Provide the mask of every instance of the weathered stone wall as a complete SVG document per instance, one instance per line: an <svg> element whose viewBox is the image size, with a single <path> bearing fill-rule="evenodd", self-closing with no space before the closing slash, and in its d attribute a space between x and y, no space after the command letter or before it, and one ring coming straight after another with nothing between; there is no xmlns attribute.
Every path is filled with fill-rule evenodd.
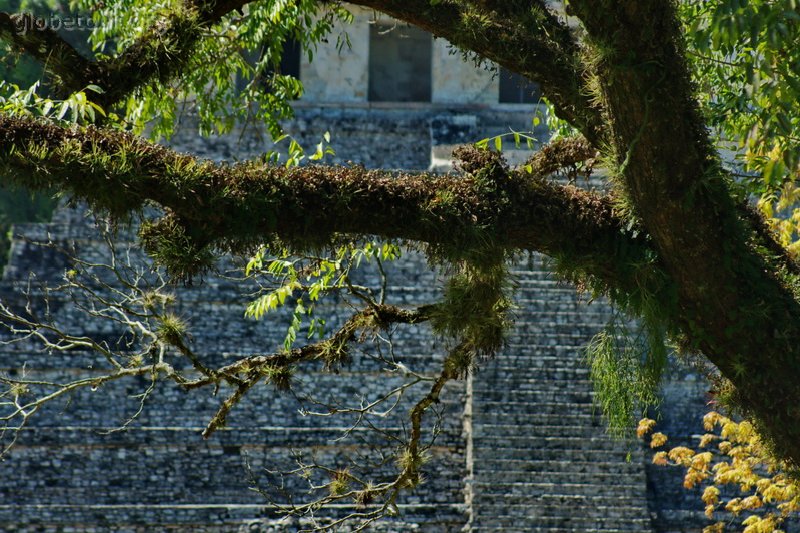
<svg viewBox="0 0 800 533"><path fill-rule="evenodd" d="M255 479L267 490L270 486L262 467L288 470L293 466L292 453L301 453L333 466L345 466L371 445L393 450L377 433L361 429L339 442L342 432L354 421L352 416L322 417L304 416L299 409L316 407L264 386L255 388L230 415L226 428L206 442L199 435L225 396L202 390L187 394L168 382L157 386L140 417L125 430L103 436L102 432L119 426L138 410L139 400L134 397L149 387L147 378L110 383L95 391L86 388L43 409L21 435L8 460L0 464L0 523L14 530L73 527L81 529L158 529L162 528L232 530L271 515L262 496L249 490L247 459ZM246 288L221 278L208 277L200 285L172 288L178 297L178 314L188 319L193 347L204 361L220 365L243 355L275 350L282 342L285 324L243 320ZM400 498L401 519L431 531L459 529L465 520L463 481L465 470L463 424L464 382L446 387L442 404L442 432L431 451L429 478L421 491ZM338 374L325 373L313 365L303 368L294 389L298 397L308 396L323 401L357 405L360 395L371 400L403 381L363 356ZM2 372L19 372L23 365L42 379L61 382L102 364L100 356L77 351L55 354L38 351L34 342L2 347ZM107 261L109 253L90 224L62 210L54 223L16 228L31 241L52 240L60 245L74 247L80 256L90 261ZM25 305L18 292L27 282L28 273L36 273L38 281L57 282L69 265L56 254L43 263L41 249L27 241L15 240L11 263L0 288L5 301ZM114 343L120 330L104 320L86 319L62 294L51 298L49 311L63 329ZM434 276L423 269L420 258L408 259L388 289L398 303L432 298L438 289ZM406 365L420 372L431 372L441 364L441 352L431 346L429 337L413 327L393 340ZM403 433L411 398L423 394L423 386L414 386L393 417L374 421L389 433ZM324 312L332 328L342 321L349 310L339 305ZM288 487L301 495L303 480L290 478ZM34 290L33 301L39 301L44 291Z"/></svg>
<svg viewBox="0 0 800 533"><path fill-rule="evenodd" d="M582 304L572 288L556 283L538 258L514 271L518 283L516 323L506 349L493 360L484 362L469 383L459 381L444 392L443 428L428 466L426 483L402 502L403 521L430 531L462 529L531 531L536 529L649 531L650 527L642 456L626 462L627 446L609 439L592 408L590 387L581 364L580 347L604 324L609 311L602 303ZM107 385L97 391L85 390L40 412L7 461L0 465L0 521L16 528L164 528L226 530L249 524L265 527L261 517L270 516L260 496L247 490L246 456L258 478L261 466L289 466L289 449L312 452L336 465L348 448L332 441L346 423L336 418L302 417L295 401L264 386L255 389L231 415L228 428L206 442L198 435L221 401L202 390L187 395L167 384L157 388L139 419L123 432L99 434L124 422L139 406L133 395L144 391L149 380L140 381ZM244 288L222 279L207 278L201 286L174 288L181 303L180 313L189 320L195 349L204 359L222 361L275 347L280 344L282 329L241 319ZM340 375L329 375L313 369L301 378L297 393L346 398L360 393L372 396L396 383L396 378L378 371L367 360L358 359ZM434 300L440 285L421 257L410 256L389 268L390 302L406 305ZM102 260L107 254L88 223L63 210L52 224L17 228L31 240L51 239L73 246L87 259ZM75 375L95 358L83 353L47 354L23 344L2 349L3 368L46 369L46 377L55 380ZM17 239L3 284L5 299L33 272L40 272L40 279L56 281L69 265L55 255L44 262L39 248ZM399 330L393 339L397 356L410 368L432 371L441 363L441 351L424 327ZM86 321L64 300L50 306L63 327L111 340L115 333L100 321ZM344 310L333 308L331 324L341 320ZM400 432L399 417L388 426ZM368 432L356 434L371 441Z"/></svg>
<svg viewBox="0 0 800 533"><path fill-rule="evenodd" d="M413 103L409 104L383 104L345 105L296 103L295 118L285 123L286 132L311 154L326 132L331 133L331 146L335 152L335 156L326 156L325 162L341 164L359 164L369 168L448 171L451 167L451 153L456 146L515 131L528 133L537 139L537 146L549 136L543 125L533 126L532 118L538 107L530 105L520 112L519 106L499 106L488 108L470 105ZM192 116L183 117L182 129L171 139L170 144L182 150L215 160L247 159L271 150L285 154L288 141L284 140L275 146L264 133L250 127L243 137L239 131L227 136L205 139L197 136ZM514 146L513 137L504 138L504 154L511 163L521 163L533 154L524 143L518 148Z"/></svg>

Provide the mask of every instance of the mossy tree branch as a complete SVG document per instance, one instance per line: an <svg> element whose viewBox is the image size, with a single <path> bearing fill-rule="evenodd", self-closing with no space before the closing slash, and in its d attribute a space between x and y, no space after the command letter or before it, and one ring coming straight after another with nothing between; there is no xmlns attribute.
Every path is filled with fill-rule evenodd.
<svg viewBox="0 0 800 533"><path fill-rule="evenodd" d="M171 13L169 17L156 23L129 47L114 56L93 61L81 55L42 20L30 14L11 14L0 11L0 39L10 42L43 64L48 72L56 78L57 83L52 84L51 89L55 96L65 97L90 85L95 85L104 90L102 94L93 94L86 95L103 108L109 108L124 99L136 89L153 81L167 82L183 68L202 34L202 28L210 26L232 11L240 9L249 2L242 0L210 1L191 0L186 2L182 9Z"/></svg>
<svg viewBox="0 0 800 533"><path fill-rule="evenodd" d="M579 263L609 286L636 288L641 282L636 267L652 259L652 251L646 239L628 228L627 222L615 216L612 198L535 178L526 172L509 170L497 155L487 151L467 151L461 155L464 176L441 176L365 170L361 167L334 167L314 166L288 169L253 161L224 166L185 155L121 132L92 128L68 128L30 118L0 117L0 174L21 185L35 188L56 187L118 217L125 217L152 201L169 211L169 216L156 225L144 225L143 236L149 251L179 275L195 274L211 251L246 251L272 235L303 246L328 243L334 233L369 234L431 243L451 258L465 257L491 240L494 246L543 252Z"/></svg>

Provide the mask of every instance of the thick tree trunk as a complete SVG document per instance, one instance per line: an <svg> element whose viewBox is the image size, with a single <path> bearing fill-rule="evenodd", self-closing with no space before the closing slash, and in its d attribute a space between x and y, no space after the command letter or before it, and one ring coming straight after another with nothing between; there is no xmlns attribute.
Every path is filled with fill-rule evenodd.
<svg viewBox="0 0 800 533"><path fill-rule="evenodd" d="M788 280L789 260L768 254L763 237L739 217L727 180L711 144L696 106L679 42L679 25L669 0L646 2L632 0L603 3L614 6L600 13L595 2L573 2L590 35L597 54L597 75L607 109L620 176L641 220L653 239L665 266L678 288L678 302L662 302L664 312L735 386L732 401L757 419L762 433L771 438L778 454L800 465L800 309Z"/></svg>

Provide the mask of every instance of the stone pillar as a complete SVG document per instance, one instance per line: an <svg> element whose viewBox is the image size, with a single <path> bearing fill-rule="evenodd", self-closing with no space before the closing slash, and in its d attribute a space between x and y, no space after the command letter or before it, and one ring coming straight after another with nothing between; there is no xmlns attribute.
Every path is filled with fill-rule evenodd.
<svg viewBox="0 0 800 533"><path fill-rule="evenodd" d="M432 54L432 102L437 103L446 103L490 105L497 104L499 91L498 79L494 76L492 71L476 67L472 62L464 60L460 52L455 52L449 43L443 39L434 39Z"/></svg>
<svg viewBox="0 0 800 533"><path fill-rule="evenodd" d="M366 12L354 11L355 20L353 24L347 25L337 23L330 35L328 43L320 43L314 53L313 62L309 62L307 54L301 54L301 70L300 77L306 92L300 101L315 103L354 103L367 101L369 49L369 31L368 16ZM345 38L345 32L352 46L342 45L339 50L337 43L337 37Z"/></svg>

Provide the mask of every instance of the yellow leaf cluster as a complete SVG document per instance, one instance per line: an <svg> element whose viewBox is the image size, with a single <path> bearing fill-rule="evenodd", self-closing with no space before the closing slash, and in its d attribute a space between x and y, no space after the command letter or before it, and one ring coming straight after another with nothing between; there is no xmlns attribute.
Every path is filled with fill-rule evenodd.
<svg viewBox="0 0 800 533"><path fill-rule="evenodd" d="M723 522L718 522L710 526L708 526L703 529L703 533L722 533L724 530L725 523Z"/></svg>
<svg viewBox="0 0 800 533"><path fill-rule="evenodd" d="M702 497L702 501L711 507L719 502L720 489L712 485L705 488Z"/></svg>
<svg viewBox="0 0 800 533"><path fill-rule="evenodd" d="M652 431L656 424L655 420L647 418L644 418L639 421L636 432L638 438L642 438L646 435Z"/></svg>
<svg viewBox="0 0 800 533"><path fill-rule="evenodd" d="M750 516L742 522L742 525L746 526L743 531L745 533L782 533L782 530L779 529L780 519L772 514L768 514L767 516L761 517L754 515Z"/></svg>
<svg viewBox="0 0 800 533"><path fill-rule="evenodd" d="M705 506L705 513L710 519L721 508L743 518L741 523L746 533L779 532L781 525L787 518L800 512L800 484L785 474L786 465L772 458L765 449L753 425L746 421L738 422L713 411L704 416L703 423L707 433L700 438L699 447L708 449L700 452L684 446L678 446L666 451L659 451L653 455L653 464L685 468L684 485L687 489L705 485L701 498ZM646 418L639 425L637 432L641 438L654 431L655 423ZM652 434L650 444L654 449L667 443L667 435L657 432ZM705 528L703 533L717 533L723 531L724 521ZM739 495L734 497L731 491L721 491L722 486L737 487ZM708 446L719 441L715 449Z"/></svg>
<svg viewBox="0 0 800 533"><path fill-rule="evenodd" d="M653 434L651 438L651 442L650 444L651 448L655 448L659 447L663 445L667 442L667 436L662 433L658 432Z"/></svg>
<svg viewBox="0 0 800 533"><path fill-rule="evenodd" d="M793 179L784 184L782 188L774 194L762 197L757 203L757 207L764 216L770 228L779 241L795 259L800 256L800 208L796 207L800 204L800 188Z"/></svg>
<svg viewBox="0 0 800 533"><path fill-rule="evenodd" d="M665 466L669 464L667 456L667 452L663 451L659 451L654 455L653 460L653 464L661 466Z"/></svg>
<svg viewBox="0 0 800 533"><path fill-rule="evenodd" d="M715 411L711 411L705 415L704 414L703 421L704 429L707 431L712 431L715 427L724 417Z"/></svg>
<svg viewBox="0 0 800 533"><path fill-rule="evenodd" d="M700 442L699 447L703 448L708 446L716 437L717 439L716 435L715 435L708 433L702 436Z"/></svg>
<svg viewBox="0 0 800 533"><path fill-rule="evenodd" d="M668 452L669 459L676 463L687 466L691 465L691 462L694 455L694 451L686 447L678 446Z"/></svg>

